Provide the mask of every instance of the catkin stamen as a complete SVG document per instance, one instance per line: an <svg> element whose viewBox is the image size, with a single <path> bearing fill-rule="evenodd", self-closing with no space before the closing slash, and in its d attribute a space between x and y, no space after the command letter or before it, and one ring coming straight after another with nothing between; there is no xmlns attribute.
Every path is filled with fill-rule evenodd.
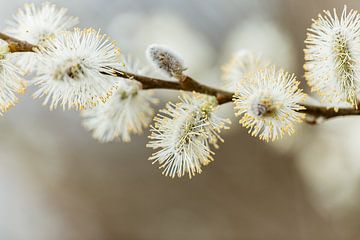
<svg viewBox="0 0 360 240"><path fill-rule="evenodd" d="M355 63L351 56L351 52L347 41L345 36L341 32L337 32L335 36L335 42L333 50L335 54L336 68L337 79L338 78L341 90L345 95L348 102L350 102L353 106L357 107L357 98L355 80L353 67Z"/></svg>
<svg viewBox="0 0 360 240"><path fill-rule="evenodd" d="M63 81L64 80L66 76L74 80L80 80L81 78L85 73L81 64L81 63L80 59L74 58L72 59L68 59L68 60L64 62L64 64L58 67L54 74L54 79Z"/></svg>
<svg viewBox="0 0 360 240"><path fill-rule="evenodd" d="M263 117L275 115L274 114L276 110L276 107L273 102L273 100L269 97L264 97L266 98L262 98L259 102L254 103L252 107L252 110L256 116Z"/></svg>

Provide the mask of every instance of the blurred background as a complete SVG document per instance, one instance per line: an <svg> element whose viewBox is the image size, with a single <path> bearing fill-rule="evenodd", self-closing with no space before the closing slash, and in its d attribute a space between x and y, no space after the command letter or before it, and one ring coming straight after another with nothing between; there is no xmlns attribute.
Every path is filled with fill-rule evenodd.
<svg viewBox="0 0 360 240"><path fill-rule="evenodd" d="M80 239L173 240L194 239L198 240L233 239L259 240L360 239L360 151L358 145L360 137L360 118L333 119L318 126L301 126L295 135L275 144L265 144L250 136L238 124L231 111L232 105L222 107L220 113L233 119L232 129L224 133L225 142L216 153L215 162L204 168L203 173L190 180L186 178L172 180L161 175L161 171L147 159L151 151L145 148L148 132L141 136L135 136L131 143L119 143L101 144L91 138L91 134L82 128L80 115L76 112L50 111L39 102L31 99L32 87L17 106L0 119L0 240L75 240ZM258 52L297 75L303 81L303 52L306 30L314 17L324 9L340 8L345 4L354 9L360 9L360 1L322 0L192 0L61 0L52 2L69 9L70 15L80 16L81 26L99 28L118 41L122 51L144 60L144 50L149 43L165 44L181 53L189 69L189 74L209 85L220 86L220 67L239 49L245 48ZM21 0L0 1L1 29L5 28L5 19L9 19L25 2ZM176 98L176 92L157 91L156 95L160 96L163 102Z"/></svg>

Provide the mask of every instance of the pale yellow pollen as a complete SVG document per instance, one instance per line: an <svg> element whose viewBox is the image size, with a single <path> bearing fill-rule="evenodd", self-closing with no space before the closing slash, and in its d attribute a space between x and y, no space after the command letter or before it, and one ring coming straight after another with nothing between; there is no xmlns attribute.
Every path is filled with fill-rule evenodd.
<svg viewBox="0 0 360 240"><path fill-rule="evenodd" d="M346 100L350 103L355 107L357 107L357 98L355 80L353 67L355 63L351 56L351 53L345 36L341 32L337 32L335 36L334 45L333 50L336 56L337 67L336 68L336 73L342 92L346 95Z"/></svg>

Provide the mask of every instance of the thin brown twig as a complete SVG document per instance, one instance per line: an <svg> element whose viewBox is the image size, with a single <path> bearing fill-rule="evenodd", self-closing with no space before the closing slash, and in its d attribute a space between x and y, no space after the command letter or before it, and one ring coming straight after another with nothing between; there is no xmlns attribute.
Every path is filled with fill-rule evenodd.
<svg viewBox="0 0 360 240"><path fill-rule="evenodd" d="M192 91L217 97L218 104L224 104L232 101L234 93L228 92L223 90L210 87L202 84L190 77L185 75L180 76L177 82L143 76L116 69L112 69L114 75L120 77L140 82L143 85L143 89L168 89L188 91L192 92ZM330 108L305 104L300 104L306 108L298 111L313 116L315 119L320 118L328 119L336 117L360 115L360 109L346 108L340 108L337 110ZM1 39L9 43L10 52L33 52L38 46L22 41L7 35L0 32L0 39Z"/></svg>

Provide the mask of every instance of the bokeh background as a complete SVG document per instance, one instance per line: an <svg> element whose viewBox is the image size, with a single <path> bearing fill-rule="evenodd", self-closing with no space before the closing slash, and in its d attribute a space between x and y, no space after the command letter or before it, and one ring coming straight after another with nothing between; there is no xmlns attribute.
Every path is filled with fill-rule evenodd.
<svg viewBox="0 0 360 240"><path fill-rule="evenodd" d="M131 143L119 143L101 144L91 138L91 134L82 128L80 115L76 112L50 111L38 101L31 98L31 87L17 106L0 119L0 240L76 240L80 239L173 240L181 239L210 240L214 239L275 240L317 240L360 239L360 152L358 144L360 139L360 118L335 119L324 123L320 126L301 126L296 135L275 144L265 144L251 137L238 124L231 111L231 105L222 107L221 113L233 119L232 129L224 134L225 143L216 152L216 160L199 175L190 180L186 178L172 180L162 176L159 170L146 159L152 152L145 148L148 132L141 136L134 137ZM259 52L277 64L296 74L303 81L303 52L306 29L311 23L311 19L323 10L335 7L342 11L344 3L355 9L360 9L360 1L322 0L90 0L61 0L52 2L69 9L69 13L80 17L81 26L99 28L117 40L123 51L143 60L145 47L151 43L166 44L183 54L191 75L210 85L220 86L221 67L235 51L244 48ZM7 21L25 2L21 0L0 0L1 30ZM176 98L176 92L156 91L162 102Z"/></svg>

